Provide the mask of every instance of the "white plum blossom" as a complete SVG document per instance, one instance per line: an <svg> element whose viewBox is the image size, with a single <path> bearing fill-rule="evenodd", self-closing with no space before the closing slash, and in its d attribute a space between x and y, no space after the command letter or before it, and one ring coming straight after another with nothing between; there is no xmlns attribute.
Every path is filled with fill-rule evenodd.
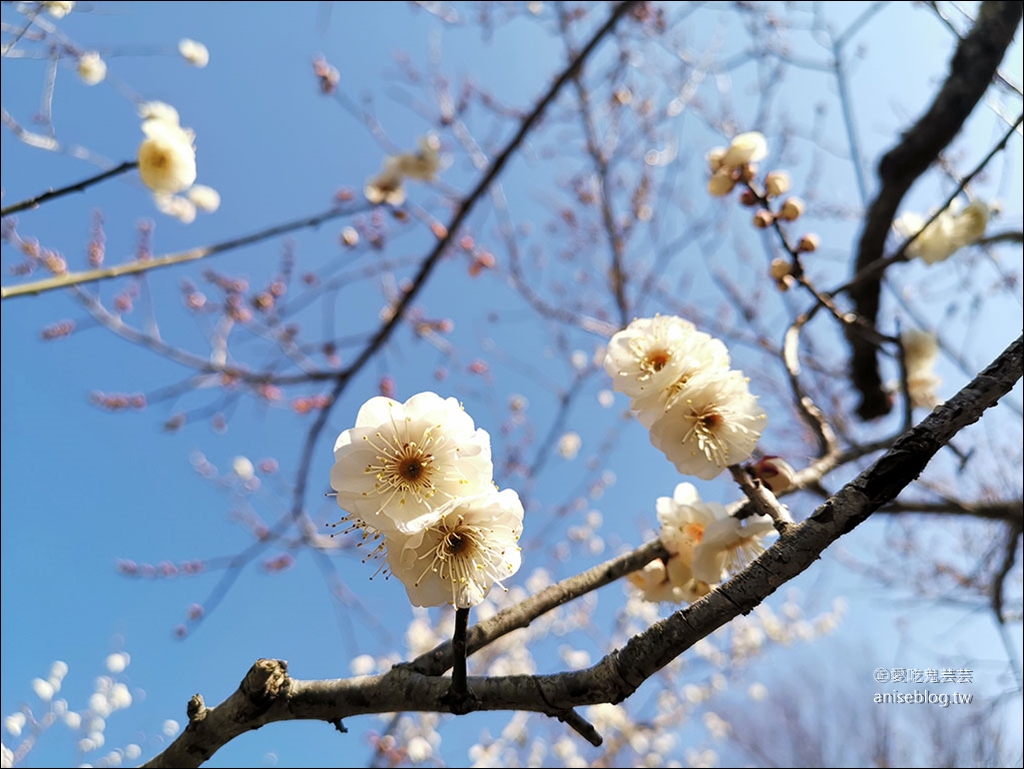
<svg viewBox="0 0 1024 769"><path fill-rule="evenodd" d="M692 323L678 317L657 315L652 318L639 318L634 320L624 329L613 335L608 345L604 362L605 370L612 379L613 389L633 398L661 391L677 380L681 374L696 331Z"/></svg>
<svg viewBox="0 0 1024 769"><path fill-rule="evenodd" d="M442 506L435 521L413 534L388 536L387 559L391 573L404 583L410 601L416 606L436 606L448 603L458 608L469 608L482 602L493 585L514 574L521 566L521 554L517 543L522 531L523 506L515 491L508 489L499 492L493 489L489 492L456 499Z"/></svg>
<svg viewBox="0 0 1024 769"><path fill-rule="evenodd" d="M197 213L196 207L192 201L188 198L180 195L170 195L158 193L153 196L156 208L162 213L175 218L184 224L189 224L194 221Z"/></svg>
<svg viewBox="0 0 1024 769"><path fill-rule="evenodd" d="M191 39L185 38L180 41L178 46L179 52L184 59L190 64L198 68L203 68L209 63L209 53L207 47L201 43Z"/></svg>
<svg viewBox="0 0 1024 769"><path fill-rule="evenodd" d="M724 373L711 372L693 377L687 382L685 392L651 425L650 438L653 445L664 453L681 473L708 480L718 475L725 467L742 462L751 455L764 428L766 415L748 389L747 381L739 371L730 370Z"/></svg>
<svg viewBox="0 0 1024 769"><path fill-rule="evenodd" d="M929 265L946 260L958 250L975 242L983 236L991 214L989 206L981 201L974 201L961 210L951 209L944 210L926 227L927 218L912 212L906 212L893 222L893 227L901 237L909 238L921 232L906 249L906 256L913 258L920 258Z"/></svg>
<svg viewBox="0 0 1024 769"><path fill-rule="evenodd" d="M404 153L395 157L397 169L404 177L424 181L433 181L440 167L440 143L436 135L430 134L418 139L418 151L414 153Z"/></svg>
<svg viewBox="0 0 1024 769"><path fill-rule="evenodd" d="M61 19L73 10L76 3L72 0L45 0L42 4L42 6L50 16L57 19Z"/></svg>
<svg viewBox="0 0 1024 769"><path fill-rule="evenodd" d="M742 521L732 516L724 516L706 526L699 544L694 549L692 570L695 578L710 583L718 583L741 570L764 551L763 538L775 530L771 520L768 516L752 516Z"/></svg>
<svg viewBox="0 0 1024 769"><path fill-rule="evenodd" d="M387 157L379 174L368 181L364 188L364 195L370 203L377 204L385 203L394 206L400 206L405 200L404 179L408 178L423 181L432 181L440 168L440 143L436 136L432 134L418 139L419 148L417 152L405 153Z"/></svg>
<svg viewBox="0 0 1024 769"><path fill-rule="evenodd" d="M194 134L191 130L182 128L177 122L164 118L148 118L141 127L147 138L139 146L138 157L139 172L143 182L155 193L169 196L186 189L194 183L196 178L196 153L193 145Z"/></svg>
<svg viewBox="0 0 1024 769"><path fill-rule="evenodd" d="M582 444L582 440L578 433L570 431L562 435L558 443L558 450L562 457L567 460L573 460L577 456Z"/></svg>
<svg viewBox="0 0 1024 769"><path fill-rule="evenodd" d="M900 335L906 369L908 395L913 405L926 408L934 408L939 402L937 391L942 379L933 372L933 368L938 358L939 348L936 336L927 332L916 330L907 330Z"/></svg>
<svg viewBox="0 0 1024 769"><path fill-rule="evenodd" d="M80 78L85 84L90 86L95 85L101 82L105 79L107 72L107 66L97 51L89 51L82 54L78 60L77 70Z"/></svg>
<svg viewBox="0 0 1024 769"><path fill-rule="evenodd" d="M432 392L423 392L413 396L404 403L380 396L369 399L359 410L355 426L341 433L334 447L335 463L331 472L331 486L337 493L337 504L351 515L345 518L357 527L368 527L385 535L417 533L437 523L441 516L437 509L447 502L493 490L490 438L486 431L476 428L472 419L454 397L445 399Z"/></svg>
<svg viewBox="0 0 1024 769"><path fill-rule="evenodd" d="M767 143L763 134L755 131L739 134L733 138L721 161L723 166L727 168L734 168L764 159L768 153Z"/></svg>
<svg viewBox="0 0 1024 769"><path fill-rule="evenodd" d="M670 370L675 378L665 386L656 390L648 389L632 400L632 405L641 424L649 428L679 401L688 397L689 390L688 383L695 377L712 374L724 374L728 372L730 360L727 348L722 342L703 332L695 331L690 335L687 346L673 363Z"/></svg>
<svg viewBox="0 0 1024 769"><path fill-rule="evenodd" d="M187 190L187 196L196 209L209 213L215 212L219 208L221 201L220 194L213 188L206 185L196 184Z"/></svg>
<svg viewBox="0 0 1024 769"><path fill-rule="evenodd" d="M669 579L666 563L659 558L645 565L642 569L629 573L627 578L630 583L640 590L642 597L649 602L660 602L681 603L683 599L680 589Z"/></svg>
<svg viewBox="0 0 1024 769"><path fill-rule="evenodd" d="M395 157L387 157L381 172L367 182L364 188L364 195L370 203L375 204L385 203L394 206L398 206L404 203L406 195L403 185L403 177Z"/></svg>

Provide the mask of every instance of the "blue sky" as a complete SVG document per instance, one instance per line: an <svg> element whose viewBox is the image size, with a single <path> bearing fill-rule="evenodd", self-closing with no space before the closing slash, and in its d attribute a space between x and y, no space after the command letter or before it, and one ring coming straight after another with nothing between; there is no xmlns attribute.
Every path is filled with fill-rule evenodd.
<svg viewBox="0 0 1024 769"><path fill-rule="evenodd" d="M82 323L86 315L70 297L54 292L0 304L2 577L3 641L0 711L6 717L26 701L39 708L29 683L59 658L71 668L60 696L82 709L109 653L128 651L132 662L120 677L136 696L131 710L110 716L105 747L86 759L76 756L71 732L60 724L43 736L26 765L74 765L135 741L153 756L164 719L184 720L185 702L199 690L212 705L228 695L257 657L285 658L297 678L345 677L354 656L391 650L402 657L409 605L397 580L367 579L374 569L353 557L334 558L345 600L336 601L317 561L301 551L292 569L272 574L259 565L283 551L271 546L241 573L215 610L183 641L174 632L193 603L207 603L219 572L167 579L131 579L117 573L120 560L157 564L232 557L253 541L236 519L250 512L271 523L286 513L308 418L246 396L232 409L224 433L200 419L171 434L162 424L180 410L203 408L217 399L207 392L189 393L138 411L110 415L88 403L90 391L152 393L185 377L184 368ZM197 134L199 181L221 191L222 207L186 226L157 213L137 176L129 174L19 216L19 231L63 253L72 269L82 269L95 210L103 211L108 265L131 258L140 221L155 221L154 252L163 255L329 209L341 187L359 191L387 152L353 114L317 91L310 62L322 54L341 72L340 89L355 105L372 96L372 112L395 147L411 148L437 113L426 94L405 81L395 55L450 76L453 90L466 79L483 85L504 105L527 110L565 60L548 3L536 17L524 13L484 36L473 24L448 26L420 7L381 3L83 3L58 25L71 41L102 53L109 66L108 81L91 88L79 82L69 61L58 67L52 113L59 138L114 163L133 158L141 137L136 102L167 100ZM426 388L458 396L479 425L498 437L513 394L527 397L530 425L543 437L555 417L553 390L572 381L572 351L591 355L601 340L576 331L553 337L498 274L471 280L461 255L448 258L418 301L428 318L452 318L454 358L407 333L355 380L331 416L314 456L305 506L318 524L336 517L332 501L324 500L334 439L386 375L394 378L400 400ZM603 410L595 398L608 384L597 375L587 378L565 424L583 437L582 458L570 463L554 454L530 491L520 585L536 565L565 576L650 537L656 496L670 495L678 478L635 423L616 421L625 399ZM845 675L867 686L874 666L960 666L955 660L988 659L976 690L1005 689L1005 655L990 620L938 602L923 613L844 564L892 541L896 524L873 520L797 581L808 616L844 595L851 609L839 633L815 647L819 656L867 647L876 655ZM382 302L376 271L382 259L412 259L433 242L426 226L400 230L383 253L345 251L337 241L345 219L218 256L204 265L154 272L137 301L133 322L160 329L161 339L202 353L207 329L181 311L181 282L187 277L214 296L201 277L204 266L263 285L276 275L287 245L297 257L296 273L351 274L325 314L317 304L295 315L314 340L328 332L363 335L373 327ZM951 35L921 10L906 6L864 28L869 55L850 72L858 127L869 167L927 103L945 70ZM536 226L520 233L524 249L572 250L545 226L580 163L553 150L560 134L578 142L579 127L560 109L545 122L546 136L511 164L503 180L511 214ZM279 723L236 740L216 755L209 766L332 766L343 760L370 761L365 732L382 724L364 717L342 738L325 724ZM99 171L96 164L28 147L2 131L4 205ZM824 76L792 70L783 86L771 125L777 131L822 120L825 146L843 146L834 95ZM1021 317L1018 291L948 321L971 363L986 363L1007 344ZM700 308L715 268L736 269L729 252L742 210L673 256L671 276L692 274L685 303ZM860 206L855 181L843 157L802 153L810 138L798 131L785 156L798 183L815 184L829 202ZM38 108L46 68L42 61L3 59L4 108L27 126ZM701 183L704 153L723 138L701 118L685 113L679 120L680 187ZM1020 136L983 190L1003 202L1002 223L1020 228ZM552 551L548 544L591 509L603 514L604 554ZM725 7L700 14L688 30L694 49L720 44L723 58L743 46L725 30ZM821 271L836 270L857 240L853 220L814 220L825 239ZM446 760L458 766L481 728L501 729L494 716L474 715L443 731ZM922 285L928 311L945 306L964 273L939 277L907 264L907 286ZM230 467L239 456L275 459L281 468L253 494L241 494ZM756 115L757 93L750 68L736 70L728 100L707 89L743 121ZM957 146L967 169L993 141L995 120L977 119ZM508 139L510 124L479 110L470 115L476 138L488 153ZM615 478L601 496L582 493L600 473L585 462L610 435L619 441L605 459ZM473 234L503 259L494 209L487 204L468 223ZM808 655L800 646L774 651L755 675L769 680ZM177 41L185 36L202 41L212 53L208 68L192 69L176 55ZM449 216L439 188L410 187L410 199L443 221ZM931 178L913 189L907 205L924 211L949 187ZM460 151L442 184L469 190L477 176ZM569 303L576 262L551 258L541 277L564 280ZM44 343L40 329L70 317L81 327L70 339ZM721 478L700 488L710 499L734 499L732 485ZM698 189L685 200L696 217L718 206ZM206 481L194 471L201 455L215 466L223 483ZM967 378L946 362L940 370L952 394ZM599 593L610 618L623 592L615 585ZM466 373L473 360L487 360L491 378ZM106 299L132 284L121 280L99 288ZM4 286L18 256L4 246ZM664 233L681 232L685 221L666 214ZM600 642L580 634L571 641L599 653ZM1019 40L1007 63L1021 80ZM811 33L794 32L794 40L810 51ZM641 309L650 315L663 309L655 296ZM815 116L819 101L833 104L826 117ZM768 367L751 352L749 371ZM306 386L285 399L320 392ZM544 656L545 673L561 664ZM793 436L782 424L775 440Z"/></svg>

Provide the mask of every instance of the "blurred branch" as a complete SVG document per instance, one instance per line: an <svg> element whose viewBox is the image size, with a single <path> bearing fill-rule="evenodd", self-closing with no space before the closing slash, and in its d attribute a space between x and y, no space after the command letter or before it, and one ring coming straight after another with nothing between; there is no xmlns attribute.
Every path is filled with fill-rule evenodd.
<svg viewBox="0 0 1024 769"><path fill-rule="evenodd" d="M808 520L794 526L750 566L704 598L651 626L589 668L568 673L469 678L467 683L477 697L473 705L478 711L511 710L543 713L563 719L576 706L623 701L652 675L718 628L753 609L778 588L814 564L826 548L892 500L921 473L932 457L962 429L975 422L1019 381L1024 363L1024 337L1018 337L999 357L950 400L933 411L922 423L902 435L887 453L816 510ZM257 660L236 691L216 708L206 708L200 695L193 696L188 709L189 725L167 749L142 766L149 767L197 767L235 737L269 723L290 720L319 720L339 725L344 717L407 710L443 712L450 681L434 672L439 665L451 664L444 646L410 664L396 666L384 675L307 682L289 677L284 660ZM428 675L417 669L420 660L437 662ZM479 635L475 627L466 646L478 649ZM556 606L569 599L555 590Z"/></svg>
<svg viewBox="0 0 1024 769"><path fill-rule="evenodd" d="M901 201L914 182L924 173L943 149L952 141L989 86L1021 20L1023 5L1017 2L997 2L987 0L981 4L974 27L960 42L951 62L949 75L929 109L903 136L901 141L882 158L877 168L882 186L869 209L859 244L854 273L860 273L882 257L886 238ZM852 353L850 372L853 385L862 394L857 413L865 421L887 414L891 407L882 386L875 342L862 336L859 329L850 325L846 330ZM878 315L881 277L879 273L852 286L850 294L859 317L867 324L874 324Z"/></svg>
<svg viewBox="0 0 1024 769"><path fill-rule="evenodd" d="M612 207L609 161L600 144L588 90L584 84L582 68L576 71L573 80L579 103L579 113L583 123L588 154L592 159L599 185L598 193L602 221L611 251L611 265L609 269L609 283L619 314L620 325L624 327L630 322L630 311L625 293L627 276L624 266L624 255L625 247L623 235L618 226ZM559 11L560 29L570 56L574 56L575 52L569 39L569 12L562 6Z"/></svg>
<svg viewBox="0 0 1024 769"><path fill-rule="evenodd" d="M44 202L75 192L81 192L95 184L138 167L137 161L126 161L112 169L71 185L57 189L52 189L35 197L11 205L0 210L0 218L25 210L36 208Z"/></svg>
<svg viewBox="0 0 1024 769"><path fill-rule="evenodd" d="M283 234L316 226L333 219L353 214L353 210L334 207L324 212L310 217L305 217L216 244L167 255L110 267L60 275L25 284L0 288L0 300L27 295L35 295L48 291L127 275L147 272L151 270L202 259L209 256L229 251Z"/></svg>

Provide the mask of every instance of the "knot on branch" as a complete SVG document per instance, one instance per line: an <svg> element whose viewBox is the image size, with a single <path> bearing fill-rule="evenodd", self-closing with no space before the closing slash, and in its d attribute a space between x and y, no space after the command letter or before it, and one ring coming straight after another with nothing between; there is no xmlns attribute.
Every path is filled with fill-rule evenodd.
<svg viewBox="0 0 1024 769"><path fill-rule="evenodd" d="M283 660L269 659L264 658L257 661L248 672L240 685L240 689L255 706L262 710L268 708L283 694L287 691L290 681L287 672L287 662Z"/></svg>
<svg viewBox="0 0 1024 769"><path fill-rule="evenodd" d="M209 711L206 707L204 700L201 694L197 693L189 700L187 707L187 715L190 725L202 721L206 716Z"/></svg>

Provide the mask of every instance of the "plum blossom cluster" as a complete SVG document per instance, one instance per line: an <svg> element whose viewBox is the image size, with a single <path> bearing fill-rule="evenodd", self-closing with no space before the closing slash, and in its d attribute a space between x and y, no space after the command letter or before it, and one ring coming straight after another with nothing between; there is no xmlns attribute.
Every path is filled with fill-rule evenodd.
<svg viewBox="0 0 1024 769"><path fill-rule="evenodd" d="M364 195L370 203L377 204L384 203L395 206L401 205L405 200L406 195L403 184L405 179L430 181L434 179L440 167L440 143L437 137L431 134L418 139L418 151L387 157L379 174L368 181L364 189Z"/></svg>
<svg viewBox="0 0 1024 769"><path fill-rule="evenodd" d="M973 243L983 237L991 214L990 206L981 201L974 201L962 209L944 209L931 223L926 226L927 220L918 213L906 212L893 222L893 226L899 235L905 238L915 237L906 250L906 255L911 258L919 258L929 265L946 260L956 251Z"/></svg>
<svg viewBox="0 0 1024 769"><path fill-rule="evenodd" d="M190 129L181 127L179 114L173 107L162 102L148 102L142 104L139 111L143 120L142 129L146 137L139 147L138 156L139 173L143 183L153 192L155 205L161 212L174 217L187 224L194 221L197 211L214 212L220 206L220 195L213 188L195 183L197 176L196 153L194 143L195 133Z"/></svg>
<svg viewBox="0 0 1024 769"><path fill-rule="evenodd" d="M764 428L766 415L748 389L748 381L740 371L731 369L728 350L721 341L697 330L693 324L679 317L658 315L652 318L637 319L611 337L604 362L605 369L612 378L614 390L628 395L639 420L648 429L652 444L666 455L681 473L707 480L715 477L726 467L745 461L752 453Z"/></svg>
<svg viewBox="0 0 1024 769"><path fill-rule="evenodd" d="M641 571L632 573L629 578L646 600L678 603L695 601L707 594L728 577L738 572L764 551L763 538L775 530L769 516L755 515L742 520L729 515L722 504L711 502L702 502L694 485L683 482L676 487L673 497L659 497L656 503L657 517L661 526L660 538L670 554L669 559L652 561Z"/></svg>
<svg viewBox="0 0 1024 769"><path fill-rule="evenodd" d="M482 602L493 585L517 572L522 560L517 542L522 530L523 506L515 490L498 490L494 483L489 433L477 427L456 399L422 391L402 403L380 395L369 400L359 410L354 427L341 433L335 445L331 482L339 506L348 513L340 522L378 544L373 554L385 557L388 570L403 582L411 602L417 606L451 605L465 609Z"/></svg>

